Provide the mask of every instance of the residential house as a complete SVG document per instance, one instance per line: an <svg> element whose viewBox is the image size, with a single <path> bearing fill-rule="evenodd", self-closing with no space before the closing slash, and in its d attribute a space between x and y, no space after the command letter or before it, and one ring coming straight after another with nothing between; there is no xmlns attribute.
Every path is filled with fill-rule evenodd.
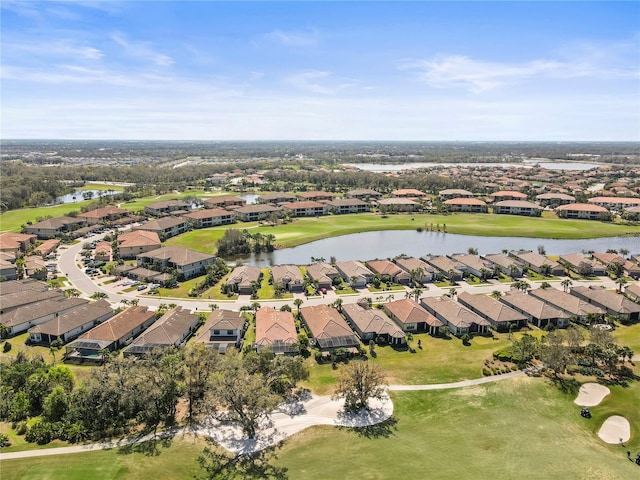
<svg viewBox="0 0 640 480"><path fill-rule="evenodd" d="M391 282L404 285L408 285L411 280L411 276L409 272L407 272L394 263L388 260L373 260L366 262L366 266L375 274L376 274L382 279L388 277Z"/></svg>
<svg viewBox="0 0 640 480"><path fill-rule="evenodd" d="M373 273L359 261L346 261L342 262L338 262L334 265L342 277L352 288L365 288L367 284L373 282Z"/></svg>
<svg viewBox="0 0 640 480"><path fill-rule="evenodd" d="M375 200L381 198L382 194L374 190L370 189L352 189L354 190L349 190L346 194L347 197L353 198L366 201Z"/></svg>
<svg viewBox="0 0 640 480"><path fill-rule="evenodd" d="M415 212L419 211L421 207L420 204L411 199L400 197L395 197L393 198L383 198L378 201L378 205L381 212Z"/></svg>
<svg viewBox="0 0 640 480"><path fill-rule="evenodd" d="M411 198L420 199L428 196L426 193L416 189L407 188L409 189L398 189L391 192L391 196L398 198Z"/></svg>
<svg viewBox="0 0 640 480"><path fill-rule="evenodd" d="M445 189L439 192L439 197L443 200L458 198L472 198L475 196L472 192L462 189Z"/></svg>
<svg viewBox="0 0 640 480"><path fill-rule="evenodd" d="M190 204L181 200L167 200L169 201L164 201L153 203L144 207L144 211L149 215L158 216L171 214L175 212L179 212L188 211L191 206Z"/></svg>
<svg viewBox="0 0 640 480"><path fill-rule="evenodd" d="M429 265L421 259L414 257L396 257L394 261L399 267L409 273L410 277L413 277L416 282L423 284L432 280L433 274L435 271L434 267Z"/></svg>
<svg viewBox="0 0 640 480"><path fill-rule="evenodd" d="M256 338L255 347L257 351L268 349L274 353L279 354L294 354L298 352L298 339L293 314L290 312L277 310L271 307L262 307L256 311Z"/></svg>
<svg viewBox="0 0 640 480"><path fill-rule="evenodd" d="M256 205L249 205L235 209L234 212L239 220L246 222L259 221L267 218L272 215L280 215L282 211L282 208L267 204L258 204Z"/></svg>
<svg viewBox="0 0 640 480"><path fill-rule="evenodd" d="M46 280L48 276L48 271L45 260L40 256L34 255L24 257L24 273L26 277L32 278L36 280Z"/></svg>
<svg viewBox="0 0 640 480"><path fill-rule="evenodd" d="M292 292L301 292L304 288L304 278L298 266L296 265L275 265L271 267L271 274L274 287L280 285L286 290Z"/></svg>
<svg viewBox="0 0 640 480"><path fill-rule="evenodd" d="M127 210L111 206L107 206L86 212L78 214L78 218L88 225L104 224L123 217L127 216L130 212Z"/></svg>
<svg viewBox="0 0 640 480"><path fill-rule="evenodd" d="M172 347L178 347L186 342L190 335L197 330L201 318L188 310L178 306L164 313L153 325L143 332L127 347L123 351L123 356L141 356L147 354L156 349L163 350Z"/></svg>
<svg viewBox="0 0 640 480"><path fill-rule="evenodd" d="M300 312L303 322L311 335L311 343L322 351L327 352L340 348L344 348L354 352L356 352L360 342L344 319L337 310L326 305L318 305L316 306L308 306L300 308Z"/></svg>
<svg viewBox="0 0 640 480"><path fill-rule="evenodd" d="M551 275L564 275L564 267L558 262L550 260L545 255L530 251L519 251L517 252L511 252L510 255L517 261L522 264L527 268L530 269L539 274L546 268L548 268ZM544 265L548 265L548 267L544 267Z"/></svg>
<svg viewBox="0 0 640 480"><path fill-rule="evenodd" d="M623 214L623 218L629 220L633 221L637 221L640 220L640 206L636 206L634 207L630 207L624 208Z"/></svg>
<svg viewBox="0 0 640 480"><path fill-rule="evenodd" d="M637 282L626 285L624 291L627 296L631 299L636 302L640 302L640 282Z"/></svg>
<svg viewBox="0 0 640 480"><path fill-rule="evenodd" d="M598 262L592 260L581 253L574 253L572 254L564 254L559 257L559 261L567 267L580 275L585 276L595 275L596 276L602 276L606 274L605 266Z"/></svg>
<svg viewBox="0 0 640 480"><path fill-rule="evenodd" d="M280 205L290 217L313 217L327 214L327 205L316 201L308 201L300 200L302 201L284 203Z"/></svg>
<svg viewBox="0 0 640 480"><path fill-rule="evenodd" d="M520 200L505 200L503 201L499 201L493 205L493 213L498 214L525 215L523 216L540 216L542 212L542 208L538 205L531 202Z"/></svg>
<svg viewBox="0 0 640 480"><path fill-rule="evenodd" d="M61 243L59 239L50 239L42 242L41 244L34 248L32 253L40 255L44 257L48 255L53 254L57 249Z"/></svg>
<svg viewBox="0 0 640 480"><path fill-rule="evenodd" d="M569 325L569 314L541 300L536 297L517 290L512 290L502 294L498 300L526 317L528 321L539 328L543 329L550 323L556 327L563 328Z"/></svg>
<svg viewBox="0 0 640 480"><path fill-rule="evenodd" d="M492 264L492 269L494 270L499 269L503 274L516 278L523 276L523 266L514 260L514 258L504 253L499 254L492 254L482 255L481 258L486 260Z"/></svg>
<svg viewBox="0 0 640 480"><path fill-rule="evenodd" d="M432 257L424 258L425 262L435 268L438 276L447 278L451 281L457 281L463 279L463 266L461 263L446 256L436 256Z"/></svg>
<svg viewBox="0 0 640 480"><path fill-rule="evenodd" d="M81 219L64 216L47 219L24 227L25 234L36 235L38 239L47 239L62 235L73 231L80 227L84 223Z"/></svg>
<svg viewBox="0 0 640 480"><path fill-rule="evenodd" d="M442 203L447 207L448 211L454 212L477 213L488 213L488 208L486 203L480 199L464 197L454 198L446 200Z"/></svg>
<svg viewBox="0 0 640 480"><path fill-rule="evenodd" d="M595 305L603 309L609 314L625 319L630 322L635 322L640 320L640 305L632 301L623 295L607 290L601 286L575 286L570 289L571 294L593 305Z"/></svg>
<svg viewBox="0 0 640 480"><path fill-rule="evenodd" d="M587 200L589 203L610 209L620 210L625 208L632 207L640 206L640 198L632 197L615 197L602 196L598 197L593 197Z"/></svg>
<svg viewBox="0 0 640 480"><path fill-rule="evenodd" d="M27 304L52 299L60 299L65 298L64 294L60 289L49 290L47 285L43 282L36 281L31 278L26 280L8 281L2 282L0 292L0 314L4 314Z"/></svg>
<svg viewBox="0 0 640 480"><path fill-rule="evenodd" d="M219 208L208 208L203 210L197 210L184 215L184 218L195 228L207 228L215 226L235 223L235 214L231 211Z"/></svg>
<svg viewBox="0 0 640 480"><path fill-rule="evenodd" d="M111 243L106 241L101 241L96 244L96 248L94 250L94 260L96 261L107 262L111 261L112 257L112 250Z"/></svg>
<svg viewBox="0 0 640 480"><path fill-rule="evenodd" d="M315 285L317 281L317 289L329 289L332 287L334 279L340 276L340 274L336 268L325 262L319 262L306 266L306 274Z"/></svg>
<svg viewBox="0 0 640 480"><path fill-rule="evenodd" d="M225 209L231 207L241 207L246 205L246 200L240 197L234 196L226 195L224 196L219 196L206 199L204 202L205 207L208 208Z"/></svg>
<svg viewBox="0 0 640 480"><path fill-rule="evenodd" d="M17 268L15 264L15 257L10 253L0 253L0 279L3 283L7 281L17 280Z"/></svg>
<svg viewBox="0 0 640 480"><path fill-rule="evenodd" d="M277 204L296 201L299 199L295 195L281 192L275 192L260 196L256 198L256 203L263 204Z"/></svg>
<svg viewBox="0 0 640 480"><path fill-rule="evenodd" d="M30 342L47 346L54 341L58 340L65 344L97 325L105 321L113 316L115 312L106 300L101 299L95 302L81 304L46 322L32 327L28 330Z"/></svg>
<svg viewBox="0 0 640 480"><path fill-rule="evenodd" d="M125 276L131 279L143 282L153 282L163 286L173 282L174 280L173 276L168 273L164 273L146 268L142 267L131 267L124 270L121 268L127 266L119 266L115 268L113 273L118 276Z"/></svg>
<svg viewBox="0 0 640 480"><path fill-rule="evenodd" d="M490 195L490 201L493 203L512 200L519 201L526 201L528 196L524 193L517 191L503 190L501 191L496 191Z"/></svg>
<svg viewBox="0 0 640 480"><path fill-rule="evenodd" d="M140 225L133 228L134 231L139 230L143 230L157 233L160 239L166 239L185 233L188 229L188 224L184 217L162 217L157 219L148 221Z"/></svg>
<svg viewBox="0 0 640 480"><path fill-rule="evenodd" d="M625 275L629 276L635 279L640 278L640 266L626 259L625 259L614 253L610 253L594 252L592 255L595 260L599 262L603 265L607 267L611 264L616 263L620 264L622 267Z"/></svg>
<svg viewBox="0 0 640 480"><path fill-rule="evenodd" d="M398 346L406 344L406 335L381 309L366 309L355 303L342 305L342 312L353 329L365 344L372 340L377 342L380 337L393 346Z"/></svg>
<svg viewBox="0 0 640 480"><path fill-rule="evenodd" d="M59 316L72 309L84 304L88 303L88 300L77 298L67 298L63 297L52 297L45 299L28 303L0 314L0 324L6 327L8 336L14 336L27 331L30 328L36 325L42 324Z"/></svg>
<svg viewBox="0 0 640 480"><path fill-rule="evenodd" d="M212 265L215 260L215 256L195 251L181 247L175 247L164 247L141 254L137 256L137 265L140 266L147 263L153 269L160 271L167 269L175 269L179 275L183 275L185 279L188 279L203 274L207 266Z"/></svg>
<svg viewBox="0 0 640 480"><path fill-rule="evenodd" d="M197 344L202 343L208 348L214 348L220 353L225 354L228 348L232 348L241 349L242 340L246 329L247 320L243 317L241 313L222 309L218 309L211 312L201 330L201 332L194 341Z"/></svg>
<svg viewBox="0 0 640 480"><path fill-rule="evenodd" d="M118 242L118 250L120 258L125 259L130 259L134 258L138 255L157 249L161 247L161 242L157 232L143 230L137 230L119 234L117 238Z"/></svg>
<svg viewBox="0 0 640 480"><path fill-rule="evenodd" d="M298 196L301 201L311 201L315 202L332 200L335 196L335 194L329 192L321 191L309 191L305 192L298 193Z"/></svg>
<svg viewBox="0 0 640 480"><path fill-rule="evenodd" d="M586 203L574 203L570 204L562 205L555 208L555 212L559 218L581 219L594 220L607 220L610 216L609 211L604 207Z"/></svg>
<svg viewBox="0 0 640 480"><path fill-rule="evenodd" d="M443 323L448 326L450 330L454 335L459 336L466 334L477 333L483 334L488 332L489 326L489 322L477 314L464 307L450 298L444 297L426 297L421 300L421 306Z"/></svg>
<svg viewBox="0 0 640 480"><path fill-rule="evenodd" d="M493 277L493 267L491 262L487 261L476 255L468 254L454 254L449 257L460 264L458 268L464 272L467 272L482 279Z"/></svg>
<svg viewBox="0 0 640 480"><path fill-rule="evenodd" d="M362 200L355 198L339 198L341 199L336 199L326 202L326 204L331 212L335 214L339 214L362 213L370 211L370 207L369 204Z"/></svg>
<svg viewBox="0 0 640 480"><path fill-rule="evenodd" d="M558 206L570 204L575 202L575 197L567 194L559 193L544 193L536 196L536 201L543 207L550 206L554 208Z"/></svg>
<svg viewBox="0 0 640 480"><path fill-rule="evenodd" d="M155 314L146 307L142 306L132 306L115 315L82 335L77 339L67 345L65 359L96 361L102 360L102 351L115 351L127 345L155 321Z"/></svg>
<svg viewBox="0 0 640 480"><path fill-rule="evenodd" d="M402 299L383 304L384 310L405 332L427 332L432 335L438 335L440 327L444 325L443 323L412 299Z"/></svg>
<svg viewBox="0 0 640 480"><path fill-rule="evenodd" d="M529 294L561 310L582 323L590 323L594 320L602 321L606 312L601 308L570 294L554 288L542 289L537 289L531 290Z"/></svg>
<svg viewBox="0 0 640 480"><path fill-rule="evenodd" d="M467 292L460 292L457 296L457 301L468 309L484 318L498 331L502 332L507 331L511 328L520 328L526 325L527 321L526 316L493 298L487 295L481 294L471 294Z"/></svg>
<svg viewBox="0 0 640 480"><path fill-rule="evenodd" d="M18 257L20 253L26 253L30 248L32 246L36 244L37 238L36 234L27 234L8 232L0 233L0 252L11 253L14 259Z"/></svg>
<svg viewBox="0 0 640 480"><path fill-rule="evenodd" d="M226 284L229 289L234 292L243 295L251 295L259 288L262 272L259 267L248 265L242 265L235 268L234 269L229 276Z"/></svg>

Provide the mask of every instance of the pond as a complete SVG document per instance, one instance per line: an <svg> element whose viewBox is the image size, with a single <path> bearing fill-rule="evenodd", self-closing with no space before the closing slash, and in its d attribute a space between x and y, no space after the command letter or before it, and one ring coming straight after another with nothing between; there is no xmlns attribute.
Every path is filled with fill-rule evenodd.
<svg viewBox="0 0 640 480"><path fill-rule="evenodd" d="M470 247L478 249L479 254L500 253L503 249L510 250L523 249L537 251L539 245L543 245L547 254L555 255L585 251L605 251L609 249L626 249L633 253L640 253L640 236L631 236L573 240L566 240L520 237L489 237L410 230L394 230L361 233L329 238L294 247L250 256L239 261L262 267L281 264L295 264L299 265L310 264L312 256L317 258L322 257L328 261L333 256L337 261L358 260L366 261L378 258L390 258L403 254L420 257L428 254L439 255L466 253Z"/></svg>
<svg viewBox="0 0 640 480"><path fill-rule="evenodd" d="M236 195L236 196L245 200L247 204L255 204L257 198L261 195L255 194L239 194L241 195Z"/></svg>
<svg viewBox="0 0 640 480"><path fill-rule="evenodd" d="M93 190L78 190L71 193L58 197L54 200L54 204L62 204L73 203L96 198L103 196L112 195L122 193L121 191Z"/></svg>

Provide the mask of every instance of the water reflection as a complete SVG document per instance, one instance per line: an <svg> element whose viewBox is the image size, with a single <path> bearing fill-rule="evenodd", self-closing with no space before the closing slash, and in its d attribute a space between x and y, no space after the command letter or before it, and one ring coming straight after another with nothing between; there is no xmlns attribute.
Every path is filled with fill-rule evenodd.
<svg viewBox="0 0 640 480"><path fill-rule="evenodd" d="M458 253L466 253L469 248L477 248L480 254L498 253L504 250L515 250L524 249L536 251L541 244L549 255L556 255L585 251L605 251L609 249L626 249L633 253L640 252L640 236L632 236L574 240L565 240L519 237L488 237L452 234L437 232L419 232L410 230L368 232L324 239L299 246L250 256L239 261L263 267L279 264L309 264L311 257L324 257L327 261L333 256L337 261L356 260L369 260L379 258L390 258L403 254L411 256L423 256L428 254L439 255Z"/></svg>

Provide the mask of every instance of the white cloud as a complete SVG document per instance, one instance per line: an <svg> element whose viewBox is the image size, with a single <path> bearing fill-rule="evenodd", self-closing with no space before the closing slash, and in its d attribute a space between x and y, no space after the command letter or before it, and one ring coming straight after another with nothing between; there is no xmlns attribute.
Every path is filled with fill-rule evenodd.
<svg viewBox="0 0 640 480"><path fill-rule="evenodd" d="M416 60L404 61L400 63L400 69L415 72L419 79L431 86L437 88L464 88L476 93L484 92L504 86L537 79L566 79L582 77L589 78L625 79L638 77L637 66L621 65L617 67L600 65L594 54L589 58L577 58L573 61L569 60L538 59L523 63L493 62L477 60L461 55L440 56L427 60Z"/></svg>
<svg viewBox="0 0 640 480"><path fill-rule="evenodd" d="M81 45L72 40L60 39L62 40L51 40L42 42L14 43L5 44L4 48L13 53L18 52L26 53L30 55L52 57L65 57L78 58L90 60L97 60L105 56L100 49L86 45Z"/></svg>
<svg viewBox="0 0 640 480"><path fill-rule="evenodd" d="M169 56L153 50L148 42L131 41L127 39L126 35L119 33L115 33L111 35L111 39L117 44L123 48L127 55L144 60L149 60L153 63L159 66L166 67L171 66L175 61Z"/></svg>
<svg viewBox="0 0 640 480"><path fill-rule="evenodd" d="M286 77L285 81L296 88L302 91L312 93L326 95L333 95L343 90L356 86L358 82L348 79L334 79L330 72L314 70L310 70L294 74Z"/></svg>
<svg viewBox="0 0 640 480"><path fill-rule="evenodd" d="M275 30L265 35L266 38L272 41L291 47L309 47L318 45L319 41L319 35L315 29L308 32L298 32Z"/></svg>

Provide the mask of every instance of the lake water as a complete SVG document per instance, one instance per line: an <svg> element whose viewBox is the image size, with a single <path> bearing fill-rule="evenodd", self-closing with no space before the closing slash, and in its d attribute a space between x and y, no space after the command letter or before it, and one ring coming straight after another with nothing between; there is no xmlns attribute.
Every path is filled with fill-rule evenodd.
<svg viewBox="0 0 640 480"><path fill-rule="evenodd" d="M236 196L245 200L247 204L255 204L257 198L261 195L255 194L242 194L240 195L236 195Z"/></svg>
<svg viewBox="0 0 640 480"><path fill-rule="evenodd" d="M91 199L95 199L102 196L113 195L122 192L120 191L114 191L110 192L105 190L77 190L77 191L55 198L54 204L63 204L79 202L85 200L83 194L88 194L88 191L92 193Z"/></svg>
<svg viewBox="0 0 640 480"><path fill-rule="evenodd" d="M366 261L379 258L390 258L403 254L419 257L429 254L442 255L457 253L466 253L469 247L477 248L480 254L499 253L504 249L511 250L523 249L537 251L539 245L544 245L547 254L555 255L592 250L604 252L608 249L626 249L633 253L640 253L640 236L632 236L574 240L565 240L519 237L491 237L473 236L434 232L409 230L367 232L329 238L294 247L241 259L243 263L264 267L281 264L293 264L302 265L311 263L311 257L324 257L327 261L333 256L337 261L358 260Z"/></svg>
<svg viewBox="0 0 640 480"><path fill-rule="evenodd" d="M596 168L600 165L595 163L577 162L547 162L525 161L521 163L482 163L417 163L395 164L344 164L361 170L382 173L414 169L434 167L434 166L449 167L476 167L481 166L507 169L512 168L531 168L536 165L549 170L561 170L584 171Z"/></svg>

